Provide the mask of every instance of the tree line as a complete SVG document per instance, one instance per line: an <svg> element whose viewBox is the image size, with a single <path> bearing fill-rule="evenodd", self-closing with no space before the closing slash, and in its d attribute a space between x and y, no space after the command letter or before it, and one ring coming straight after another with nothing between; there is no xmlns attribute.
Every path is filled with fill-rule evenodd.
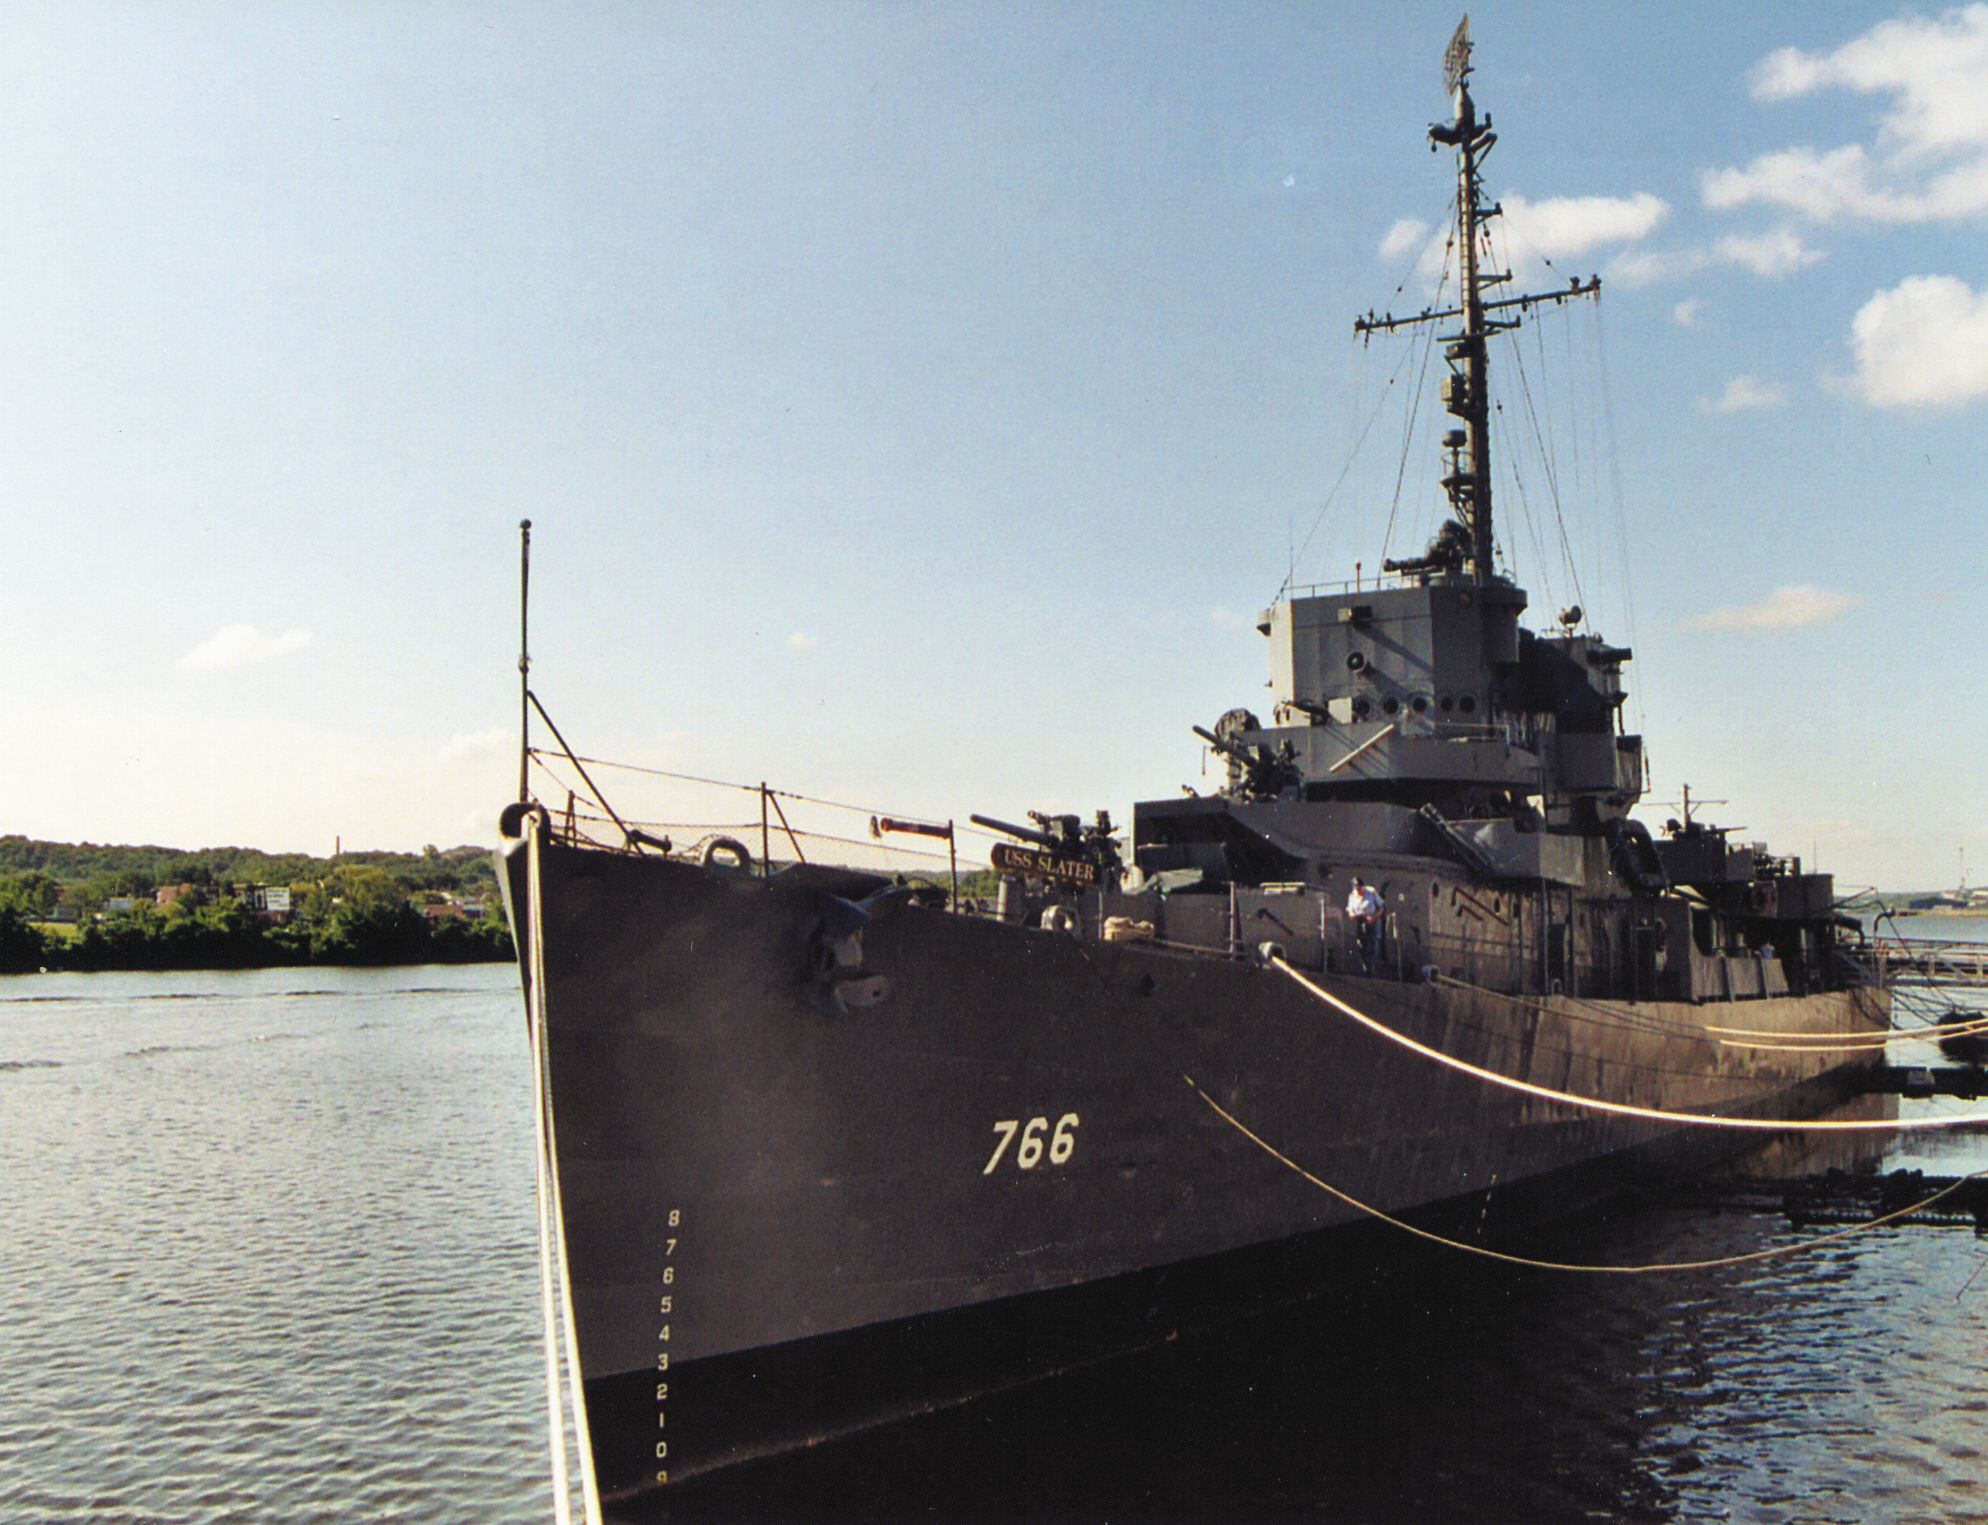
<svg viewBox="0 0 1988 1525"><path fill-rule="evenodd" d="M230 848L188 852L164 848L57 844L0 836L0 971L263 967L302 964L383 964L498 960L513 957L487 849L427 847L421 854L354 853L331 860ZM254 885L288 889L291 909L284 917L261 913L243 892ZM484 905L486 914L425 915L423 908L460 898ZM170 885L179 891L167 905L156 904L156 891Z"/></svg>

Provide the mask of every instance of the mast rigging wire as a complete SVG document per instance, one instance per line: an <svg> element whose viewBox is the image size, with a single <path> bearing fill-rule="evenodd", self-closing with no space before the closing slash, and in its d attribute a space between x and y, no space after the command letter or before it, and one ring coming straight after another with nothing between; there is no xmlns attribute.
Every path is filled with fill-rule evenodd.
<svg viewBox="0 0 1988 1525"><path fill-rule="evenodd" d="M1606 459L1609 467L1613 517L1615 526L1629 644L1632 649L1640 649L1624 500L1621 481L1620 457L1606 345L1605 325L1601 304L1597 301L1594 305L1595 344L1598 380L1607 439ZM1629 688L1635 728L1638 734L1646 732L1646 714L1640 681Z"/></svg>
<svg viewBox="0 0 1988 1525"><path fill-rule="evenodd" d="M1345 460L1338 476L1322 503L1306 535L1292 554L1287 578L1271 602L1279 600L1296 585L1296 570L1324 521L1326 515L1357 460L1369 434L1385 408L1389 394L1415 353L1410 345L1388 380ZM1443 291L1447 290L1451 272L1450 259L1454 243L1454 232L1446 236L1444 259L1432 306L1440 306ZM1394 290L1397 296L1402 295L1428 244L1426 240L1408 255ZM1448 220L1453 213L1454 197L1444 203L1443 216Z"/></svg>
<svg viewBox="0 0 1988 1525"><path fill-rule="evenodd" d="M744 792L756 795L762 793L762 785L723 780L594 757L535 748L532 755L538 759L568 757L577 765L586 764L652 777ZM763 792L770 796L863 815L892 815L905 819L906 812L895 809L865 806L806 795L792 791L765 787ZM993 840L1006 840L999 835L965 823L955 823L957 833L985 836Z"/></svg>
<svg viewBox="0 0 1988 1525"><path fill-rule="evenodd" d="M1382 543L1383 564L1391 547L1394 528L1401 505L1407 465L1416 436L1423 421L1422 399L1426 393L1426 383L1436 341L1436 324L1426 324L1416 385L1405 414L1401 453L1388 517L1384 529ZM1443 293L1448 289L1451 272L1450 261L1455 242L1453 236L1446 239L1443 268L1431 307L1441 307ZM1412 343L1408 353L1413 354Z"/></svg>
<svg viewBox="0 0 1988 1525"><path fill-rule="evenodd" d="M1563 564L1573 590L1574 601L1585 609L1585 600L1567 529L1558 482L1558 475L1546 435L1542 429L1523 359L1521 346L1515 344L1510 348L1520 383L1520 392L1533 431L1535 447L1540 451L1542 472L1557 528L1557 536Z"/></svg>

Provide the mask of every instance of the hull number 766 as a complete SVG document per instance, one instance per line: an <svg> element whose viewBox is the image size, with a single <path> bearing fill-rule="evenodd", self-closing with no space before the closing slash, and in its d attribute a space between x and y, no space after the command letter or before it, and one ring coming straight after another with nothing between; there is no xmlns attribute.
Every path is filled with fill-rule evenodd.
<svg viewBox="0 0 1988 1525"><path fill-rule="evenodd" d="M1060 1166L1068 1162L1075 1150L1075 1135L1080 1123L1079 1115L1071 1111L1058 1118L1052 1131L1048 1118L1040 1116L1023 1121L1015 1119L997 1121L992 1127L998 1141L983 1171L983 1176L995 1173L1012 1143L1016 1143L1011 1162L1020 1170L1034 1170L1046 1160L1051 1166Z"/></svg>

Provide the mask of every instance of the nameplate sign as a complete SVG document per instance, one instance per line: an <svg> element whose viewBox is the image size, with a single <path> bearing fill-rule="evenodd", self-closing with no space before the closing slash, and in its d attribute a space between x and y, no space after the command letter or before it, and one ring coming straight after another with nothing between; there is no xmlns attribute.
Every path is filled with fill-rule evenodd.
<svg viewBox="0 0 1988 1525"><path fill-rule="evenodd" d="M1083 886L1095 886L1099 880L1096 865L1086 860L1061 857L1042 849L999 842L991 848L990 859L993 868L1000 873L1047 879L1055 882Z"/></svg>

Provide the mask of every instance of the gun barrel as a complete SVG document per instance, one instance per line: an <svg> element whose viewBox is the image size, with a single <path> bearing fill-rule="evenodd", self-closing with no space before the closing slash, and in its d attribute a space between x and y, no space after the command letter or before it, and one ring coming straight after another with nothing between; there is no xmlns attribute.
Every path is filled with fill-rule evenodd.
<svg viewBox="0 0 1988 1525"><path fill-rule="evenodd" d="M968 818L975 824L991 830L1003 833L1045 848L1054 849L1060 846L1059 840L1048 833L1002 821L998 819L977 814L973 814Z"/></svg>
<svg viewBox="0 0 1988 1525"><path fill-rule="evenodd" d="M1194 733L1215 749L1225 755L1247 762L1253 761L1247 748L1238 743L1227 740L1199 725L1192 726Z"/></svg>

